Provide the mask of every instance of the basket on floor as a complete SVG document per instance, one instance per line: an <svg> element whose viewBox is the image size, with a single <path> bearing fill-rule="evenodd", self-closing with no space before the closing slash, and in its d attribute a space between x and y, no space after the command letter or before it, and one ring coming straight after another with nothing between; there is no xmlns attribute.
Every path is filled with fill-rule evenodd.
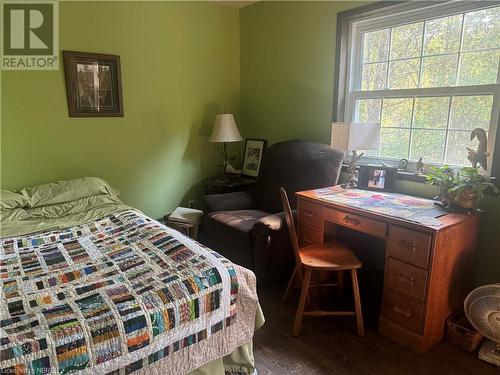
<svg viewBox="0 0 500 375"><path fill-rule="evenodd" d="M449 317L446 323L446 332L445 336L447 341L469 352L475 351L484 337L472 327L465 315L465 314L462 308Z"/></svg>

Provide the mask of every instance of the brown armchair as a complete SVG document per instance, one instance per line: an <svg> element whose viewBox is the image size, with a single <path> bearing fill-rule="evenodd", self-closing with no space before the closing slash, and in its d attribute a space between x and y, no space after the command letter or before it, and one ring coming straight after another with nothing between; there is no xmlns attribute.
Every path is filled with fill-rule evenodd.
<svg viewBox="0 0 500 375"><path fill-rule="evenodd" d="M269 283L287 277L293 268L294 262L288 231L281 205L280 194L280 186L284 187L289 195L292 208L296 207L295 192L334 185L337 183L343 160L343 153L324 144L295 140L273 144L264 155L258 180L248 191L205 196L205 200L208 210L208 214L204 222L204 242L210 247L236 263L254 270L260 283Z"/></svg>

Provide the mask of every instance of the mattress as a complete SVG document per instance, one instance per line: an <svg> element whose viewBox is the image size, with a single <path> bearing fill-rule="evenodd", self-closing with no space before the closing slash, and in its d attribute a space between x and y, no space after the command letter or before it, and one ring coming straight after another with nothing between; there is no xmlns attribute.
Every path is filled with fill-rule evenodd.
<svg viewBox="0 0 500 375"><path fill-rule="evenodd" d="M0 281L2 296L0 308L0 372L8 374L46 374L50 373L109 374L150 373L154 371L163 374L185 374L230 354L251 341L257 316L258 326L262 323L256 292L255 277L252 272L233 264L222 256L174 230L121 203L112 191L104 189L90 196L65 197L62 202L50 196L42 199L31 191L22 192L28 201L7 207L2 203L2 225L8 235L0 240Z"/></svg>

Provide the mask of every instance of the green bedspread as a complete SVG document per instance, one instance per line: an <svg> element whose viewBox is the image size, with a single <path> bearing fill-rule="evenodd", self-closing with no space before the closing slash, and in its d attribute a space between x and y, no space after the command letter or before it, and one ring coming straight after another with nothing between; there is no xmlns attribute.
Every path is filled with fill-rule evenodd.
<svg viewBox="0 0 500 375"><path fill-rule="evenodd" d="M116 212L132 209L121 202L116 191L103 181L97 178L84 178L82 179L72 180L26 188L18 192L2 191L0 202L0 237L3 238L44 231L67 228L99 219ZM221 374L227 373L236 374L251 374L255 371L252 347L252 341L234 350L231 354L217 360L208 363L190 373L190 375ZM264 317L259 306L256 315L255 330L264 324Z"/></svg>

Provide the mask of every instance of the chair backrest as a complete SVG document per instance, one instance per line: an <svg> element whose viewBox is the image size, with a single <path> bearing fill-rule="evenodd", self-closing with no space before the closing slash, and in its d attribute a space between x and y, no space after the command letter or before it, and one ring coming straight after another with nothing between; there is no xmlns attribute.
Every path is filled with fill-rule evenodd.
<svg viewBox="0 0 500 375"><path fill-rule="evenodd" d="M296 206L295 192L331 186L337 183L342 165L343 157L343 152L333 149L327 144L298 140L291 140L282 142L274 143L264 154L258 180L253 188L259 209L276 214L282 210L279 197L279 187L284 187L290 198L289 203L293 210Z"/></svg>
<svg viewBox="0 0 500 375"><path fill-rule="evenodd" d="M286 190L282 187L280 187L280 191L282 204L288 228L296 262L300 265L300 260L298 240L295 226L291 209Z"/></svg>

